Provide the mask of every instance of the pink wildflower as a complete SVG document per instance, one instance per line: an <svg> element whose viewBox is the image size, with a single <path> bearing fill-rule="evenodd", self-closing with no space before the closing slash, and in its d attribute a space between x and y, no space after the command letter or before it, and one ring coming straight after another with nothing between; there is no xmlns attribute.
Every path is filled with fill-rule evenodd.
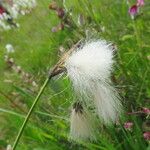
<svg viewBox="0 0 150 150"><path fill-rule="evenodd" d="M131 122L125 122L124 124L124 128L128 130L131 130L133 126L133 123Z"/></svg>
<svg viewBox="0 0 150 150"><path fill-rule="evenodd" d="M6 11L0 4L0 14L2 14L6 12Z"/></svg>
<svg viewBox="0 0 150 150"><path fill-rule="evenodd" d="M150 115L150 109L144 107L142 110L142 112L148 115Z"/></svg>
<svg viewBox="0 0 150 150"><path fill-rule="evenodd" d="M150 132L148 131L149 132L145 132L144 131L143 136L145 140L150 140Z"/></svg>
<svg viewBox="0 0 150 150"><path fill-rule="evenodd" d="M137 0L137 6L139 6L139 7L144 5L144 3L145 5L144 0Z"/></svg>
<svg viewBox="0 0 150 150"><path fill-rule="evenodd" d="M138 11L138 6L136 5L134 5L130 7L129 10L129 14L130 14L132 19L135 19L133 18L137 15Z"/></svg>

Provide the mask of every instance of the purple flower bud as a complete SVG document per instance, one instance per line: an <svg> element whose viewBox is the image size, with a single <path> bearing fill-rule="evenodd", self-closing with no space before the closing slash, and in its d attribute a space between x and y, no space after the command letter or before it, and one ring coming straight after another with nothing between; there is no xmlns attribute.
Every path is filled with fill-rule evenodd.
<svg viewBox="0 0 150 150"><path fill-rule="evenodd" d="M0 4L0 15L6 12L6 11Z"/></svg>
<svg viewBox="0 0 150 150"><path fill-rule="evenodd" d="M145 0L137 0L137 6L143 6L145 4L144 1Z"/></svg>
<svg viewBox="0 0 150 150"><path fill-rule="evenodd" d="M150 132L148 131L149 132L145 132L144 131L143 136L145 140L150 140Z"/></svg>
<svg viewBox="0 0 150 150"><path fill-rule="evenodd" d="M133 123L131 122L125 122L124 124L124 128L128 130L131 130L133 126Z"/></svg>
<svg viewBox="0 0 150 150"><path fill-rule="evenodd" d="M59 18L63 18L65 14L65 12L63 8L58 8L56 11L57 14Z"/></svg>
<svg viewBox="0 0 150 150"><path fill-rule="evenodd" d="M138 6L136 5L134 5L130 7L129 10L129 14L130 14L132 19L135 19L133 18L137 15L138 11Z"/></svg>

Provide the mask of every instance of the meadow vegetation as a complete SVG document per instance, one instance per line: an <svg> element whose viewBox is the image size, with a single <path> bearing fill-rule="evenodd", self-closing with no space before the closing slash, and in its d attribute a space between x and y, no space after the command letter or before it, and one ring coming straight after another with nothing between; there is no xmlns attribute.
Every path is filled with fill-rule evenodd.
<svg viewBox="0 0 150 150"><path fill-rule="evenodd" d="M71 109L71 104L73 100L73 94L69 79L64 76L54 78L49 84L42 96L27 125L16 150L61 150L76 149L80 150L87 149L91 150L95 149L106 150L150 150L149 142L150 138L150 132L148 141L143 134L150 131L150 123L149 119L150 113L150 82L150 22L150 5L149 0L145 1L145 5L141 7L137 15L133 20L128 12L129 7L136 2L131 0L129 5L126 0L92 0L66 0L64 5L61 0L57 0L57 4L71 13L66 15L67 21L62 21L61 17L58 17L55 11L48 8L50 0L38 0L36 8L32 10L32 13L19 17L18 20L20 27L5 31L0 31L0 150L5 149L9 144L12 145L27 113L32 104L34 99L47 76L50 69L59 59L63 53L73 46L80 39L102 38L112 42L117 49L115 53L116 61L112 77L113 81L121 96L124 109L124 114L119 122L112 127L104 127L99 129L101 133L98 137L98 142L92 142L89 141L76 143L68 140L69 128L69 116ZM8 54L5 48L7 44L12 44L16 52ZM132 123L131 128L125 126L128 122ZM61 21L63 25L59 26Z"/></svg>

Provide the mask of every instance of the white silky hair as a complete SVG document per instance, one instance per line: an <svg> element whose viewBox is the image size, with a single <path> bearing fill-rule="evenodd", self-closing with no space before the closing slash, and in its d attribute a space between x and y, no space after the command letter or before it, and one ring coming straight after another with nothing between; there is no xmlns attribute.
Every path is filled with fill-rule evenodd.
<svg viewBox="0 0 150 150"><path fill-rule="evenodd" d="M95 90L94 97L94 102L96 109L96 111L102 122L104 122L104 124L108 124L107 125L111 123L115 123L120 115L121 111L122 111L122 107L120 102L120 98L117 92L112 86L105 84L97 84L99 85L95 85L97 86L97 90Z"/></svg>
<svg viewBox="0 0 150 150"><path fill-rule="evenodd" d="M83 110L83 112L78 111L78 112L74 109L73 108L71 113L70 120L70 125L71 123L70 130L70 134L69 136L70 140L76 141L83 140L89 140L94 141L96 140L96 136L95 125L93 121L90 113L85 110Z"/></svg>
<svg viewBox="0 0 150 150"><path fill-rule="evenodd" d="M71 56L66 60L65 65L66 66L68 75L72 82L75 92L87 103L92 102L96 109L96 112L101 120L104 124L109 124L116 121L117 117L120 115L122 108L121 104L120 99L115 89L111 84L110 78L114 61L113 59L114 53L114 51L111 43L108 43L104 40L94 40L92 41L88 41L80 48L73 52Z"/></svg>

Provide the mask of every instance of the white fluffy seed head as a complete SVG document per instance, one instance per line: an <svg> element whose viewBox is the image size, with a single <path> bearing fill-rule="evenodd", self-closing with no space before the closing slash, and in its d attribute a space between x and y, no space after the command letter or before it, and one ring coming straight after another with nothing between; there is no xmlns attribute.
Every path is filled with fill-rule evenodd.
<svg viewBox="0 0 150 150"><path fill-rule="evenodd" d="M102 121L106 124L111 123L109 122L114 122L121 111L121 104L118 95L113 87L109 84L110 82L110 78L112 70L113 62L113 48L110 43L105 42L107 41L101 40L93 40L95 41L86 42L82 47L78 49L67 59L65 64L67 69L68 75L72 82L75 91L79 96L80 97L88 103L91 101L95 107L98 115Z"/></svg>
<svg viewBox="0 0 150 150"><path fill-rule="evenodd" d="M85 140L89 140L93 141L94 140L95 142L96 138L95 125L93 120L92 119L91 115L88 111L84 109L80 110L76 110L76 108L73 108L71 113L70 122L71 123L70 130L70 137L69 135L70 140L76 141L83 140L81 141Z"/></svg>
<svg viewBox="0 0 150 150"><path fill-rule="evenodd" d="M68 74L69 74L71 78L72 74L71 73L75 74L74 70L75 71L79 72L77 73L87 78L88 79L104 79L110 76L111 68L112 70L113 58L113 49L111 45L112 44L107 44L106 41L100 40L98 40L96 41L84 43L86 44L81 48L77 49L69 58L66 62L66 66L68 70Z"/></svg>
<svg viewBox="0 0 150 150"><path fill-rule="evenodd" d="M68 75L72 81L74 87L77 92L79 88L79 92L83 93L87 91L87 89L91 88L91 83L96 81L100 80L103 82L109 78L111 73L113 62L113 49L111 45L112 44L107 44L107 42L103 40L94 40L96 41L86 42L82 47L82 48L77 49L67 60L65 65L67 69Z"/></svg>

